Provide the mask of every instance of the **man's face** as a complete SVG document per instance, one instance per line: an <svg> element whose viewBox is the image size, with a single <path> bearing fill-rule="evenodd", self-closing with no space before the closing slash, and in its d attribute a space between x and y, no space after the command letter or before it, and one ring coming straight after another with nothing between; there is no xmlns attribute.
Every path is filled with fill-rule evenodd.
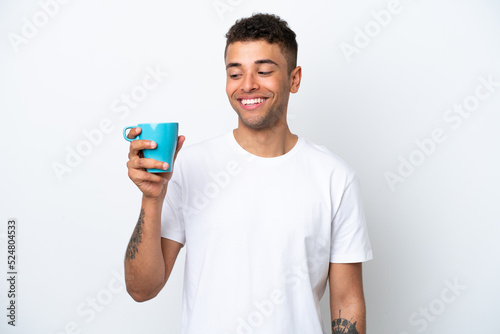
<svg viewBox="0 0 500 334"><path fill-rule="evenodd" d="M290 92L296 93L299 85L295 83L294 76L299 68L295 69L289 77L287 70L287 62L278 45L269 43L265 41L250 41L248 42L236 42L228 46L225 59L227 76L226 87L226 93L233 108L239 116L239 125L248 127L257 130L271 127L280 122L286 122L286 112Z"/></svg>

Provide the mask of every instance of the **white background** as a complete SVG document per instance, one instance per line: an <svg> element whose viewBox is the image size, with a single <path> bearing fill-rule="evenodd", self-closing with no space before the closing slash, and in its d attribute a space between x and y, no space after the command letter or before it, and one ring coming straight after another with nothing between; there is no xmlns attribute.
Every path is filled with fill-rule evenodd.
<svg viewBox="0 0 500 334"><path fill-rule="evenodd" d="M251 1L245 0L167 1L68 1L45 15L40 1L7 1L0 4L0 121L1 131L0 266L6 275L7 219L18 219L18 303L16 328L7 325L7 280L0 279L0 333L179 333L184 250L181 254L169 282L156 299L136 304L123 289L123 256L140 210L140 193L126 175L128 144L122 139L121 128L139 123L178 121L188 144L228 131L236 126L236 117L225 96L224 35L235 20L255 12L273 12L283 17L297 34L303 77L301 89L290 101L289 121L292 132L328 147L355 168L359 174L375 259L363 265L369 333L391 334L496 332L499 297L499 176L500 38L500 3L496 1L401 0L385 26L376 23L374 13L387 9L391 1ZM122 95L139 94L149 68L163 73L158 84L134 107L117 111ZM458 119L447 110L466 102L480 101L468 117ZM490 92L482 86L483 101L473 98L482 78L496 82ZM428 144L435 128L440 128L445 142ZM79 148L85 155L67 163L69 152ZM404 173L390 187L386 173L398 174L398 167ZM329 323L328 298L322 300L325 323ZM411 159L417 165L405 171L401 161ZM358 51L349 56L340 49L347 44ZM107 133L95 134L101 122L107 122ZM358 31L370 28L369 44ZM91 147L84 131L95 133ZM426 155L415 141L427 142ZM26 26L35 22L35 31Z"/></svg>

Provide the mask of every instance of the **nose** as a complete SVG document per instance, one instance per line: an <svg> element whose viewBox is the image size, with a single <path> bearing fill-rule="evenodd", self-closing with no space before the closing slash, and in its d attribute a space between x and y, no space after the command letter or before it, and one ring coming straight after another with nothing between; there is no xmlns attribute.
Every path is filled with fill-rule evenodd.
<svg viewBox="0 0 500 334"><path fill-rule="evenodd" d="M245 75L241 83L241 85L240 89L244 92L248 92L255 91L259 89L259 85L254 75L252 74L249 74Z"/></svg>

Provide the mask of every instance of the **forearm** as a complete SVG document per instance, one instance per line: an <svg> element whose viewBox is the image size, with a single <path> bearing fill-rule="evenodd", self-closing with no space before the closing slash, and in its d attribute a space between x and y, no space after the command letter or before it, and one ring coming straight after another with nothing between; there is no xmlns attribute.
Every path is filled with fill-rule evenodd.
<svg viewBox="0 0 500 334"><path fill-rule="evenodd" d="M362 278L362 263L331 263L329 274L330 298L330 302L332 325L332 333L337 334L366 334L366 311Z"/></svg>
<svg viewBox="0 0 500 334"><path fill-rule="evenodd" d="M366 334L366 311L364 298L357 298L344 303L345 302L336 302L332 301L331 309L332 329L332 333L337 334L337 333L354 334Z"/></svg>
<svg viewBox="0 0 500 334"><path fill-rule="evenodd" d="M161 245L161 212L163 195L160 198L155 200L145 197L143 197L140 215L136 226L130 240L126 251L125 260L125 279L128 293L137 301L142 301L150 299L157 295L165 283L165 265Z"/></svg>

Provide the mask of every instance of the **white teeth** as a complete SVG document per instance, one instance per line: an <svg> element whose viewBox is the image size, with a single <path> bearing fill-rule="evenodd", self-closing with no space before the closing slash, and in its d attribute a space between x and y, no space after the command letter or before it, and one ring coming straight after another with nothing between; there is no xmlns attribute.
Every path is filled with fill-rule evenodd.
<svg viewBox="0 0 500 334"><path fill-rule="evenodd" d="M251 105L264 102L266 100L263 98L258 98L254 99L242 99L241 102L244 105Z"/></svg>

